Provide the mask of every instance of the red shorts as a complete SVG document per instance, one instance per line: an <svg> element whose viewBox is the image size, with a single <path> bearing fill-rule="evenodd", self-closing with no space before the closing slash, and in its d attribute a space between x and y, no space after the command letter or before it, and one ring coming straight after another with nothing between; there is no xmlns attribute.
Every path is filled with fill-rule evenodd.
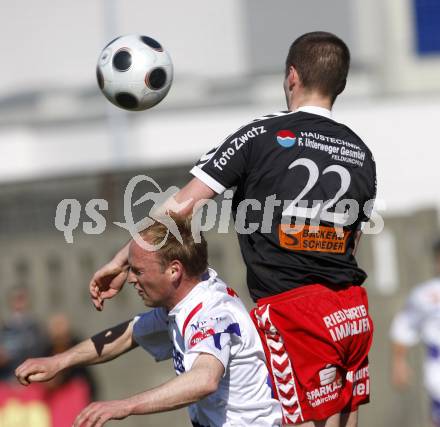
<svg viewBox="0 0 440 427"><path fill-rule="evenodd" d="M368 312L368 302L365 288L358 286L341 287L336 290L323 285L316 284L302 287L274 296L260 299L251 314L262 340L271 377L275 396L282 403L285 424L297 424L313 420L324 420L336 413L355 411L359 405L369 401L370 383L368 369L368 353L372 342L373 324Z"/></svg>

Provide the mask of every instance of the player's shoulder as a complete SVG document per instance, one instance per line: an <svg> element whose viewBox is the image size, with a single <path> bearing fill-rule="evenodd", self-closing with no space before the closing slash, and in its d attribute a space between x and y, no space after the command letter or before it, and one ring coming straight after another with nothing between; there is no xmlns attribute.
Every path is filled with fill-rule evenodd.
<svg viewBox="0 0 440 427"><path fill-rule="evenodd" d="M362 137L357 134L352 128L347 125L343 123L337 122L345 131L348 134L366 151L370 154L371 159L374 161L373 155L372 155L371 151L368 146L362 138Z"/></svg>
<svg viewBox="0 0 440 427"><path fill-rule="evenodd" d="M138 342L142 341L145 337L152 333L164 331L168 330L168 316L167 311L163 308L159 307L140 314L134 317L132 321L132 330L133 338Z"/></svg>
<svg viewBox="0 0 440 427"><path fill-rule="evenodd" d="M303 127L310 130L315 130L315 126L319 128L319 130L326 129L329 131L335 130L339 133L342 133L359 143L361 145L365 146L363 139L351 128L347 125L324 115L311 113L304 111L296 111L284 110L263 115L253 119L237 129L232 135L260 126L263 134L267 130L273 129L278 130L280 125L284 124L291 127L296 126Z"/></svg>
<svg viewBox="0 0 440 427"><path fill-rule="evenodd" d="M193 312L192 316L195 318L209 317L212 313L221 311L234 313L237 310L241 310L244 306L235 291L220 278L215 270L210 267L202 278L203 279L197 286L197 291L194 298L187 302L186 312L187 311Z"/></svg>
<svg viewBox="0 0 440 427"><path fill-rule="evenodd" d="M183 333L187 339L192 340L197 336L197 339L217 333L230 332L236 332L240 336L242 335L236 331L240 331L243 327L241 320L244 314L247 314L246 309L235 292L224 282L219 278L214 270L209 269L209 279L200 284L203 288L197 299L198 304L192 308L191 312L187 314L183 324Z"/></svg>
<svg viewBox="0 0 440 427"><path fill-rule="evenodd" d="M252 138L256 136L263 135L267 133L267 129L272 125L284 120L289 117L295 114L294 112L290 111L279 111L259 116L250 120L246 122L231 133L227 138L228 139L234 137L247 136Z"/></svg>
<svg viewBox="0 0 440 427"><path fill-rule="evenodd" d="M407 307L423 311L429 307L433 304L437 305L440 299L440 277L436 277L421 283L415 286L411 291L407 297Z"/></svg>
<svg viewBox="0 0 440 427"><path fill-rule="evenodd" d="M207 298L205 306L205 311L210 313L220 311L229 312L233 314L244 309L244 305L233 288L216 275L215 277L211 277L210 283L206 290L207 292Z"/></svg>
<svg viewBox="0 0 440 427"><path fill-rule="evenodd" d="M289 110L284 110L282 111L278 111L263 115L257 117L252 119L248 124L249 125L250 125L262 122L270 123L273 122L282 121L283 119L290 118L294 117L297 113Z"/></svg>
<svg viewBox="0 0 440 427"><path fill-rule="evenodd" d="M415 298L425 298L434 293L439 294L440 297L440 277L435 277L431 279L421 283L415 287L411 293L411 295Z"/></svg>
<svg viewBox="0 0 440 427"><path fill-rule="evenodd" d="M141 325L145 322L153 322L151 321L160 322L167 322L167 312L164 308L160 307L158 307L151 310L145 311L147 312L140 313L133 318L133 324L137 326Z"/></svg>

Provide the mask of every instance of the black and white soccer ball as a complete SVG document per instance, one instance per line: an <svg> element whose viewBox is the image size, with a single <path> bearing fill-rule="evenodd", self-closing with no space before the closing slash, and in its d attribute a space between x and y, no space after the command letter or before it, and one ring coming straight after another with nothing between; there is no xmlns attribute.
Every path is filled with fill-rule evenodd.
<svg viewBox="0 0 440 427"><path fill-rule="evenodd" d="M102 92L109 101L121 108L133 111L141 111L152 107L159 103L167 94L171 87L173 76L173 64L169 54L158 41L150 37L141 35L125 35L115 39L105 46L99 57L96 71L98 84Z"/></svg>

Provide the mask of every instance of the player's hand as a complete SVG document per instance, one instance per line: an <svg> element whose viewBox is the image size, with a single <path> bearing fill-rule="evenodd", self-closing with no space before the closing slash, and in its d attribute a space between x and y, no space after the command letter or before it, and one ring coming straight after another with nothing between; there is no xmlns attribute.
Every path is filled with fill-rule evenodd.
<svg viewBox="0 0 440 427"><path fill-rule="evenodd" d="M125 418L130 415L130 410L125 401L121 400L116 401L98 402L90 403L77 417L74 423L73 427L100 427L110 420L120 420Z"/></svg>
<svg viewBox="0 0 440 427"><path fill-rule="evenodd" d="M412 380L413 374L412 370L406 361L407 360L397 360L393 363L392 370L392 376L391 380L394 387L403 390L411 384Z"/></svg>
<svg viewBox="0 0 440 427"><path fill-rule="evenodd" d="M112 260L96 272L89 284L89 291L92 302L97 310L101 311L103 308L104 300L113 298L122 288L127 278L129 268L128 263L123 264L116 261Z"/></svg>
<svg viewBox="0 0 440 427"><path fill-rule="evenodd" d="M28 359L15 369L15 374L18 380L21 384L26 386L33 382L44 382L53 379L60 370L62 370L62 366L60 358L56 356L50 357Z"/></svg>

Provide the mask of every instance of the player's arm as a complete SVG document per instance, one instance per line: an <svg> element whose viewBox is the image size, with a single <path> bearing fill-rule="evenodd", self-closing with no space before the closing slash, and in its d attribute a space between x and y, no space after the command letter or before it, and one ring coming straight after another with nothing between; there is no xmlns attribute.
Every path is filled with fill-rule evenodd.
<svg viewBox="0 0 440 427"><path fill-rule="evenodd" d="M249 152L252 142L245 143L243 138L239 150L236 145L241 137L249 132L253 135L252 141L255 141L258 130L264 129L264 125L256 128L252 123L228 137L217 149L213 149L201 158L191 171L195 177L155 212L157 216L162 212L171 211L186 216L191 214L195 205L203 199L209 199L229 188L235 186L245 173L249 163ZM96 272L88 286L93 303L98 310L102 310L104 300L112 297L118 293L125 282L128 263L128 244L118 252L115 258ZM225 152L228 157L226 161Z"/></svg>
<svg viewBox="0 0 440 427"><path fill-rule="evenodd" d="M110 419L123 419L130 415L141 415L174 410L189 405L206 397L217 390L220 381L224 373L224 366L217 358L209 354L202 353L197 358L192 366L191 370L155 388L122 400L92 403L79 414L73 426L78 427L85 425L92 425L96 427L100 427Z"/></svg>
<svg viewBox="0 0 440 427"><path fill-rule="evenodd" d="M95 273L89 284L89 290L92 301L96 309L101 311L103 308L104 300L109 299L116 295L122 288L127 279L128 271L128 251L130 242L128 242L115 256L110 262L106 264ZM195 204L202 200L211 199L216 193L210 187L197 178L193 178L177 193L162 206L156 213L171 211L186 216L191 214Z"/></svg>
<svg viewBox="0 0 440 427"><path fill-rule="evenodd" d="M89 339L83 341L65 352L49 357L29 359L24 362L16 369L15 374L19 382L24 385L28 385L33 382L42 382L50 380L63 370L74 366L95 364L102 363L115 358L120 355L136 347L137 343L133 339L133 321L128 321L111 328L103 331Z"/></svg>
<svg viewBox="0 0 440 427"><path fill-rule="evenodd" d="M391 357L391 379L392 383L396 388L401 389L406 388L411 382L413 372L409 364L408 359L408 353L410 347L404 344L395 341L392 342Z"/></svg>
<svg viewBox="0 0 440 427"><path fill-rule="evenodd" d="M417 344L420 338L420 330L424 315L423 304L420 299L420 295L417 289L411 293L406 302L404 309L397 313L392 322L390 330L391 346L391 381L394 386L401 389L409 385L412 377L412 370L408 361L408 356L410 348Z"/></svg>
<svg viewBox="0 0 440 427"><path fill-rule="evenodd" d="M352 253L353 256L355 256L358 250L361 237L362 237L362 232L361 230L357 230L355 233L354 242L354 247Z"/></svg>

